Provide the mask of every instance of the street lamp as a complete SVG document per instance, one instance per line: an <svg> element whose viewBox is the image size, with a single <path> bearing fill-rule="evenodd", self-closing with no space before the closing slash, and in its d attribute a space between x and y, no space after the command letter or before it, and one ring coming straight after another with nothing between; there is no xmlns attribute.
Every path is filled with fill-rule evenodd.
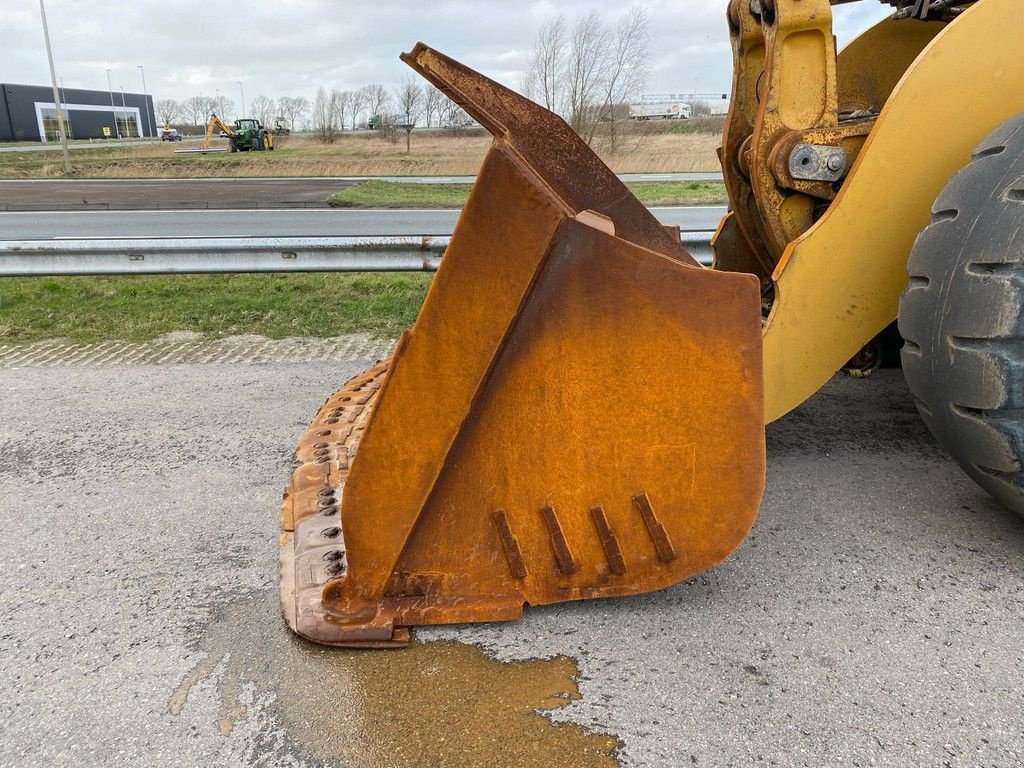
<svg viewBox="0 0 1024 768"><path fill-rule="evenodd" d="M126 106L125 91L123 84L121 84L120 87L122 98L122 111L123 117L126 127L126 133L130 139L131 138L129 126L128 114ZM140 128L137 124L137 133L140 133Z"/></svg>
<svg viewBox="0 0 1024 768"><path fill-rule="evenodd" d="M107 68L106 73L108 81L108 89L113 118L115 123L115 133L117 138L120 139L120 135L115 106L110 75L111 70Z"/></svg>
<svg viewBox="0 0 1024 768"><path fill-rule="evenodd" d="M58 134L61 142L66 176L73 174L63 120L61 99L58 89L44 5L42 0L40 0L40 9L52 85L58 129ZM45 139L45 135L41 138Z"/></svg>
<svg viewBox="0 0 1024 768"><path fill-rule="evenodd" d="M67 107L66 90L64 85L63 76L60 79L60 87L61 101L66 109ZM70 118L68 114L67 123L68 138L73 140L73 132L70 123Z"/></svg>
<svg viewBox="0 0 1024 768"><path fill-rule="evenodd" d="M237 82L240 89L241 99L241 117L245 117L246 113L245 104L244 91L241 80Z"/></svg>
<svg viewBox="0 0 1024 768"><path fill-rule="evenodd" d="M137 69L139 69L141 73L144 97L144 108L146 115L146 122L147 134L150 136L155 136L150 118L149 99L148 90L147 90L143 65L137 65Z"/></svg>

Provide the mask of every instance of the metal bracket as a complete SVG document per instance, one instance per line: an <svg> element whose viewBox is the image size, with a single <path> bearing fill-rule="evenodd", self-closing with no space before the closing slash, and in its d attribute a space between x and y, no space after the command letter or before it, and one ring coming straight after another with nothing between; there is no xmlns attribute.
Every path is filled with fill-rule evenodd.
<svg viewBox="0 0 1024 768"><path fill-rule="evenodd" d="M794 179L816 181L835 182L841 180L847 169L848 161L844 148L825 145L805 144L797 144L791 154L789 162L789 172Z"/></svg>

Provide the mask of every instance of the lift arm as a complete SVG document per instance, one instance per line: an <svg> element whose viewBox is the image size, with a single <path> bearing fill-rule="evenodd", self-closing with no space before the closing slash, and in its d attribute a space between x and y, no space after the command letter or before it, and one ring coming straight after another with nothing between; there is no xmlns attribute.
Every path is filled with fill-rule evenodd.
<svg viewBox="0 0 1024 768"><path fill-rule="evenodd" d="M235 134L231 128L222 122L216 114L211 114L207 129L203 148L208 149L212 140L214 130L219 127L229 138L233 138Z"/></svg>

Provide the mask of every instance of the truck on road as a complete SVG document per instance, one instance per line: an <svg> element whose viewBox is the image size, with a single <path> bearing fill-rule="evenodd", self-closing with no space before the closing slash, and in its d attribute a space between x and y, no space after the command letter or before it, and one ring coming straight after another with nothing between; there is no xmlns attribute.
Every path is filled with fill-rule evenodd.
<svg viewBox="0 0 1024 768"><path fill-rule="evenodd" d="M668 119L690 119L692 115L692 108L690 104L677 101L666 102L631 104L629 108L629 118L635 120Z"/></svg>

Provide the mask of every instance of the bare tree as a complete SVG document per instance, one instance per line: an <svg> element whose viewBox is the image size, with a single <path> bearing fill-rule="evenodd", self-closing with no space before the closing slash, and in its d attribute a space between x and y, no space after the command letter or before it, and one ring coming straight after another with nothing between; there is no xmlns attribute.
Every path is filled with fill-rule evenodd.
<svg viewBox="0 0 1024 768"><path fill-rule="evenodd" d="M643 8L636 6L620 18L614 26L608 27L595 10L578 20L569 33L565 18L560 16L544 24L535 40L523 85L524 92L543 106L563 116L575 131L588 143L593 142L600 124L611 122L610 134L613 152L618 138L615 125L622 112L621 105L642 91L646 79L650 45L647 16Z"/></svg>
<svg viewBox="0 0 1024 768"><path fill-rule="evenodd" d="M256 118L264 125L271 125L273 120L276 115L276 104L274 100L262 95L257 95L250 103L250 108L251 116Z"/></svg>
<svg viewBox="0 0 1024 768"><path fill-rule="evenodd" d="M305 97L289 97L285 96L278 99L278 113L287 120L292 131L295 131L295 125L297 121L301 120L310 109L310 102Z"/></svg>
<svg viewBox="0 0 1024 768"><path fill-rule="evenodd" d="M289 129L294 129L294 121L291 114L293 97L286 96L282 96L277 99L277 109L278 115L286 124Z"/></svg>
<svg viewBox="0 0 1024 768"><path fill-rule="evenodd" d="M353 92L348 90L342 91L333 90L332 93L336 115L337 126L339 131L345 130L346 119L353 107Z"/></svg>
<svg viewBox="0 0 1024 768"><path fill-rule="evenodd" d="M182 112L182 107L175 99L163 99L155 103L155 111L160 122L164 125L169 125L177 120Z"/></svg>
<svg viewBox="0 0 1024 768"><path fill-rule="evenodd" d="M587 16L579 20L574 28L570 45L566 73L567 119L572 128L589 142L592 138L593 110L602 95L603 82L606 76L606 53L609 47L609 34L596 11L591 11Z"/></svg>
<svg viewBox="0 0 1024 768"><path fill-rule="evenodd" d="M220 112L217 112L218 101L215 97L203 96L202 99L204 104L204 108L201 125L206 125L210 115L215 113L223 117Z"/></svg>
<svg viewBox="0 0 1024 768"><path fill-rule="evenodd" d="M692 100L687 102L691 109L691 117L695 118L702 117L709 117L714 113L708 101L702 100Z"/></svg>
<svg viewBox="0 0 1024 768"><path fill-rule="evenodd" d="M329 144L333 144L338 130L337 119L336 97L337 91L329 92L322 86L317 92L312 111L312 117L313 129L320 141Z"/></svg>
<svg viewBox="0 0 1024 768"><path fill-rule="evenodd" d="M439 89L427 83L424 87L423 108L423 113L425 120L426 128L432 127L433 117L437 116L439 125L441 120L440 113L441 107L445 98L444 94Z"/></svg>
<svg viewBox="0 0 1024 768"><path fill-rule="evenodd" d="M398 111L395 122L397 126L405 130L406 134L407 154L411 152L411 135L423 106L424 94L418 78L408 74L396 89L394 96Z"/></svg>
<svg viewBox="0 0 1024 768"><path fill-rule="evenodd" d="M591 121L584 137L588 143L592 142L599 122L609 124L610 149L613 154L618 148L618 126L623 110L615 108L629 102L641 94L648 75L648 62L650 42L647 13L641 6L635 6L622 17L612 31L606 56L604 79L604 98L595 120Z"/></svg>
<svg viewBox="0 0 1024 768"><path fill-rule="evenodd" d="M352 118L352 130L356 130L357 118L368 108L367 99L367 95L364 88L360 88L352 93L352 103L350 107Z"/></svg>
<svg viewBox="0 0 1024 768"><path fill-rule="evenodd" d="M180 104L184 118L194 126L205 125L213 108L213 99L201 95L197 95Z"/></svg>
<svg viewBox="0 0 1024 768"><path fill-rule="evenodd" d="M383 117L390 104L391 97L387 89L382 84L370 84L362 88L365 106L371 116L375 115Z"/></svg>
<svg viewBox="0 0 1024 768"><path fill-rule="evenodd" d="M439 109L439 125L443 128L448 129L453 136L460 135L471 122L471 120L466 112L456 103L446 96L443 96L442 103Z"/></svg>
<svg viewBox="0 0 1024 768"><path fill-rule="evenodd" d="M229 98L223 95L211 99L210 111L215 113L224 120L227 121L229 115L233 115L235 110L234 102Z"/></svg>
<svg viewBox="0 0 1024 768"><path fill-rule="evenodd" d="M564 106L564 90L566 74L566 60L568 32L566 19L562 14L542 26L535 40L523 87L525 94L552 111L560 113Z"/></svg>
<svg viewBox="0 0 1024 768"><path fill-rule="evenodd" d="M392 113L387 113L380 117L380 121L378 127L378 131L381 137L390 143L395 144L398 142L399 128L405 129L405 124L400 126L398 121L399 115Z"/></svg>

